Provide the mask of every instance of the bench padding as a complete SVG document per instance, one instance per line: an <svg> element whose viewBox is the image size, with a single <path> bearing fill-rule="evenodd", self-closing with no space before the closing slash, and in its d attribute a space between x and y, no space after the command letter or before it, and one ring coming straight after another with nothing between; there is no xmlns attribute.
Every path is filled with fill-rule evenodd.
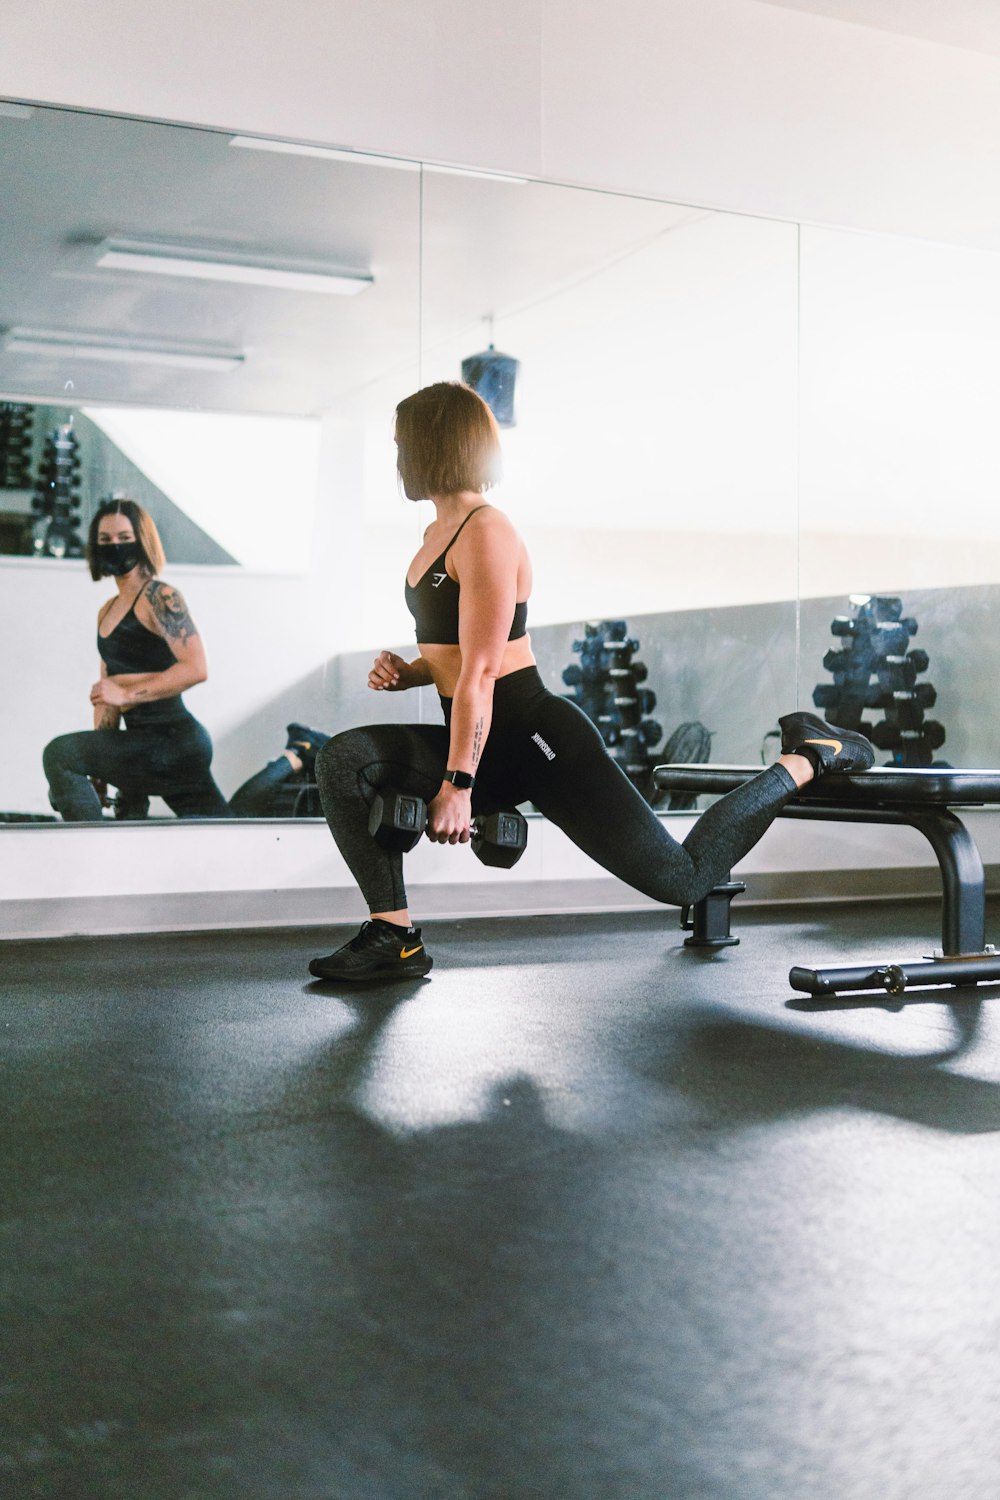
<svg viewBox="0 0 1000 1500"><path fill-rule="evenodd" d="M989 770L937 768L919 769L875 768L851 774L830 774L812 782L798 794L797 801L819 805L876 807L895 806L917 808L924 806L979 806L1000 802L1000 771ZM653 772L653 782L658 789L693 792L712 795L728 793L766 769L761 766L738 766L702 763L657 766Z"/></svg>

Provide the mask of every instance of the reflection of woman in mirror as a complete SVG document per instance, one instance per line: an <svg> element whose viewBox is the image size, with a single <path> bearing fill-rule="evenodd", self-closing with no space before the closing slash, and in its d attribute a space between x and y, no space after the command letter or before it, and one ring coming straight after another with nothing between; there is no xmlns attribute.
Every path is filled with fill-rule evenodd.
<svg viewBox="0 0 1000 1500"><path fill-rule="evenodd" d="M346 980L421 976L432 966L418 930L411 925L402 873L402 856L382 848L368 833L369 808L380 786L390 785L428 802L427 835L433 842L467 843L474 815L530 801L598 864L643 893L666 904L689 905L704 897L753 846L800 787L825 771L867 768L874 760L873 746L860 734L833 728L809 713L792 713L782 718L782 754L777 762L703 812L682 846L607 753L600 732L574 703L545 689L525 629L532 568L524 545L508 518L482 498L499 476L500 438L490 408L466 386L446 383L430 386L401 402L396 413L397 464L404 491L410 500L431 499L437 512L406 577L406 601L415 619L419 656L408 662L384 650L375 660L367 682L374 691L396 692L427 684L438 689L444 724L380 725L348 731L331 738L317 757L316 775L327 820L369 906L371 918L350 943L309 968L319 978Z"/></svg>
<svg viewBox="0 0 1000 1500"><path fill-rule="evenodd" d="M279 756L242 784L229 799L231 815L241 818L264 818L286 816L318 816L320 812L313 780L316 754L330 736L294 721L287 725L287 742Z"/></svg>
<svg viewBox="0 0 1000 1500"><path fill-rule="evenodd" d="M204 647L179 591L157 576L166 562L159 536L150 515L132 499L104 501L91 521L85 551L92 578L114 577L117 593L100 607L96 629L102 674L91 689L94 729L58 737L47 745L42 757L52 804L67 822L100 819L106 785L116 786L126 803L143 811L149 795L160 795L178 817L228 817L230 809L209 772L213 749L207 731L187 710L180 694L208 677Z"/></svg>

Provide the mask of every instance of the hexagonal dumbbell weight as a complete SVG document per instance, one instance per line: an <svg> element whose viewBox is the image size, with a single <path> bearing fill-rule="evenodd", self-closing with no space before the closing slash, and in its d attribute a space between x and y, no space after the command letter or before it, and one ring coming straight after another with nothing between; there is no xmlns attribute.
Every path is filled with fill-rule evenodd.
<svg viewBox="0 0 1000 1500"><path fill-rule="evenodd" d="M528 828L526 819L516 810L502 809L490 815L476 819L473 826L472 849L477 858L485 865L510 869L520 858L526 849Z"/></svg>
<svg viewBox="0 0 1000 1500"><path fill-rule="evenodd" d="M407 853L415 847L426 827L427 807L420 797L392 788L383 788L376 796L371 806L368 827L370 833L380 847L390 852Z"/></svg>
<svg viewBox="0 0 1000 1500"><path fill-rule="evenodd" d="M373 800L368 825L370 833L380 847L390 852L407 853L414 849L426 828L427 805L420 797L392 788L383 788ZM504 868L511 868L524 852L527 842L527 821L517 810L502 809L489 815L477 817L473 824L472 849L477 858L486 865Z"/></svg>

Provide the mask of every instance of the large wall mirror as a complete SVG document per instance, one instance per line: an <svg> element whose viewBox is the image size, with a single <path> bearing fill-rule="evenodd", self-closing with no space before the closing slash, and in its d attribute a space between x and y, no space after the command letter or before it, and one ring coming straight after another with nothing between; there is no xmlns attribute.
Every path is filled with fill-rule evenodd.
<svg viewBox="0 0 1000 1500"><path fill-rule="evenodd" d="M803 228L801 263L801 694L805 701L817 687L831 714L860 711L885 764L973 767L1000 765L1000 723L991 705L998 667L995 624L1000 596L1000 449L996 437L1000 390L1000 257L994 252L894 237Z"/></svg>
<svg viewBox="0 0 1000 1500"><path fill-rule="evenodd" d="M618 622L642 671L645 758L653 764L682 726L700 725L717 760L771 759L776 718L795 698L799 612L798 227L599 192L119 118L35 108L0 114L0 187L8 210L0 227L0 389L6 436L0 523L5 696L19 711L3 717L0 807L7 819L51 817L41 753L53 736L90 728L97 609L114 582L93 583L74 545L48 546L39 496L59 445L72 448L80 535L99 500L131 494L158 520L168 556L164 576L182 590L207 648L210 675L187 699L215 743L214 776L227 799L281 752L288 722L326 731L400 713L401 702L365 692L366 665L375 650L412 640L401 578L429 516L399 497L391 424L395 403L422 382L459 378L470 357L497 352L518 361L513 406L505 431L506 477L497 498L529 540L537 575L529 628L548 685L575 693L587 623ZM293 777L278 802L257 815L314 813ZM405 710L423 718L438 712L425 690ZM168 816L155 798L142 815Z"/></svg>

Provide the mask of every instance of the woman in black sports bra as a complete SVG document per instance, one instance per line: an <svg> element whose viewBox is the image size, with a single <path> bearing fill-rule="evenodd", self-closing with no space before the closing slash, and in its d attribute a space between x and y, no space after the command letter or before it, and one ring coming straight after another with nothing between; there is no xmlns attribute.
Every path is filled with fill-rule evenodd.
<svg viewBox="0 0 1000 1500"><path fill-rule="evenodd" d="M315 977L340 981L420 977L432 963L407 907L402 856L382 849L368 833L369 807L381 787L392 786L423 798L428 803L427 836L435 842L466 843L474 816L530 801L601 866L647 895L669 904L691 905L705 895L755 843L798 788L824 770L870 766L875 752L863 735L832 728L812 715L793 713L782 718L782 753L777 763L705 811L681 846L607 753L599 731L574 703L544 688L525 629L532 568L523 542L507 517L483 499L500 475L500 440L493 414L479 396L461 384L440 383L403 400L396 412L397 467L408 499L431 499L437 512L406 578L406 600L415 621L419 655L410 661L383 650L367 677L370 689L385 693L433 684L442 703L442 724L373 725L333 736L317 756L316 774L325 816L369 907L370 918L350 942L309 966Z"/></svg>
<svg viewBox="0 0 1000 1500"><path fill-rule="evenodd" d="M119 592L99 610L97 636L102 675L89 691L95 720L93 730L59 736L46 746L42 756L52 805L68 822L100 820L109 784L118 789L117 817L145 816L150 795L160 795L178 817L229 817L229 807L211 776L212 744L206 729L189 713L181 696L183 690L207 679L207 666L202 642L179 591L156 576L165 563L162 545L151 516L135 502L121 497L101 504L90 524L85 553L93 580L113 575Z"/></svg>

